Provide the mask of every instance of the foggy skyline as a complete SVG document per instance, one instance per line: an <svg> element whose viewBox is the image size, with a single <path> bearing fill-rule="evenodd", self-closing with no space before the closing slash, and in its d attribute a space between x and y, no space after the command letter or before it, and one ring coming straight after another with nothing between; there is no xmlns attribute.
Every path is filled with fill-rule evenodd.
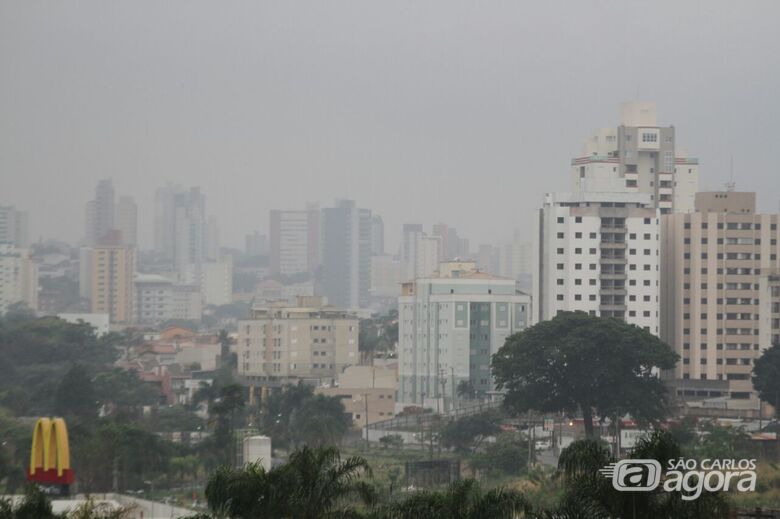
<svg viewBox="0 0 780 519"><path fill-rule="evenodd" d="M569 191L570 159L580 154L583 140L596 128L618 125L618 104L633 98L657 103L659 124L676 126L678 144L701 162L701 190L722 189L733 157L737 190L757 191L760 210L777 212L780 193L776 161L772 157L778 133L780 77L779 37L774 26L780 6L773 2L640 3L592 1L584 3L327 2L310 4L235 2L0 2L0 204L30 211L31 236L78 241L84 234L84 206L99 179L112 178L117 195L133 195L138 205L140 243L151 246L154 191L169 182L202 188L209 213L218 217L223 246L242 247L244 235L256 229L267 234L269 209L302 209L309 200L329 207L336 198L348 198L384 217L388 250L394 253L402 223L448 223L475 245L509 240L516 226L531 240L530 219L547 191Z"/></svg>

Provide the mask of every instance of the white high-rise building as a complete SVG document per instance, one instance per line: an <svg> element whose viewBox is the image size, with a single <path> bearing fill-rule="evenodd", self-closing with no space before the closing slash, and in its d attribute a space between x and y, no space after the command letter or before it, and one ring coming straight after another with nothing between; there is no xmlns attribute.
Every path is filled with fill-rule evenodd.
<svg viewBox="0 0 780 519"><path fill-rule="evenodd" d="M372 297L377 298L396 298L400 295L401 285L401 266L398 258L390 255L379 255L371 257L371 285L370 292Z"/></svg>
<svg viewBox="0 0 780 519"><path fill-rule="evenodd" d="M193 263L186 266L180 278L181 283L189 285L197 285L201 287L202 301L204 305L213 305L218 306L232 303L232 282L233 270L232 257L227 256L221 260L216 262Z"/></svg>
<svg viewBox="0 0 780 519"><path fill-rule="evenodd" d="M29 216L27 211L21 211L17 210L12 206L0 206L0 244L11 244L21 248L29 247L30 243L29 236Z"/></svg>
<svg viewBox="0 0 780 519"><path fill-rule="evenodd" d="M137 274L135 278L135 289L134 293L135 301L135 318L137 323L146 324L155 324L174 319L180 319L194 321L200 321L202 314L202 300L201 287L197 285L187 285L177 284L172 280L159 275L147 274Z"/></svg>
<svg viewBox="0 0 780 519"><path fill-rule="evenodd" d="M643 102L629 102L621 105L621 120L618 128L600 128L584 143L582 155L571 160L571 174L574 191L643 193L648 195L652 206L660 208L662 214L677 212L691 212L694 208L694 195L698 189L699 173L697 159L688 157L676 142L676 130L674 126L661 127L657 125L655 104Z"/></svg>
<svg viewBox="0 0 780 519"><path fill-rule="evenodd" d="M427 235L422 229L422 224L404 224L400 252L402 279L406 281L429 276L437 270L442 253L442 237Z"/></svg>
<svg viewBox="0 0 780 519"><path fill-rule="evenodd" d="M207 260L207 227L205 199L199 188L195 187L185 190L179 186L169 185L157 190L155 197L155 215L154 238L155 250L166 260L176 267L180 274L192 264L197 264Z"/></svg>
<svg viewBox="0 0 780 519"><path fill-rule="evenodd" d="M319 207L315 204L311 204L304 210L270 210L269 225L269 260L271 273L275 275L291 275L314 272L319 265L320 247L320 214Z"/></svg>
<svg viewBox="0 0 780 519"><path fill-rule="evenodd" d="M530 315L531 300L529 296L517 290L515 281L495 276L478 270L474 262L446 262L441 264L435 275L404 283L399 301L399 384L397 402L397 411L408 405L420 405L446 410L457 404L457 385L462 382L470 382L478 392L485 394L495 389L490 370L490 359L504 343L508 336L527 327Z"/></svg>
<svg viewBox="0 0 780 519"><path fill-rule="evenodd" d="M18 248L10 244L0 244L0 317L13 305L19 303L24 303L33 310L37 309L38 283L38 277L37 268L31 257L29 249Z"/></svg>
<svg viewBox="0 0 780 519"><path fill-rule="evenodd" d="M655 335L659 334L659 226L660 209L653 207L650 195L641 193L609 193L581 192L547 194L543 208L539 210L534 228L539 230L535 240L533 292L534 304L534 323L553 318L560 311L584 311L594 315L620 318L644 328Z"/></svg>

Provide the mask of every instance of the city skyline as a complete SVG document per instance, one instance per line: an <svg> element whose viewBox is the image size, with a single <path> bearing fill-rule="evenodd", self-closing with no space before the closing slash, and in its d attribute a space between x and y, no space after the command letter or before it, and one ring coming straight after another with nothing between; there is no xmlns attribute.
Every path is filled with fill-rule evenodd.
<svg viewBox="0 0 780 519"><path fill-rule="evenodd" d="M153 188L169 182L200 186L223 229L223 243L236 248L253 229L267 229L268 210L349 198L383 216L390 251L399 241L403 223L447 221L476 244L507 241L516 227L524 228L546 192L562 191L568 184L569 161L593 129L617 124L619 103L632 98L657 102L660 125L673 125L688 152L701 160L701 190L718 190L730 178L732 157L738 189L762 192L759 210L776 210L780 192L772 167L773 123L780 114L771 99L778 86L775 32L768 13L780 7L772 3L660 6L634 18L625 6L587 6L484 9L431 3L412 18L395 8L347 9L341 3L308 11L285 5L218 10L193 2L185 22L173 32L165 21L177 7L158 6L160 17L147 17L131 4L104 11L102 21L86 32L77 12L55 4L44 12L33 5L9 3L2 7L0 62L10 78L0 89L0 176L6 185L0 202L31 213L31 237L78 239L83 206L99 178L113 178L116 191L133 197L138 205L140 244L147 249L151 243ZM294 18L299 22L280 32L275 24ZM535 21L552 17L558 22L552 29ZM605 14L615 23L610 30L601 30ZM477 206L473 200L487 197L494 202ZM660 24L668 27L662 37L654 37ZM135 28L150 36L137 42ZM46 153L35 152L39 142L46 142ZM697 24L705 16L719 23ZM51 82L49 72L63 71Z"/></svg>

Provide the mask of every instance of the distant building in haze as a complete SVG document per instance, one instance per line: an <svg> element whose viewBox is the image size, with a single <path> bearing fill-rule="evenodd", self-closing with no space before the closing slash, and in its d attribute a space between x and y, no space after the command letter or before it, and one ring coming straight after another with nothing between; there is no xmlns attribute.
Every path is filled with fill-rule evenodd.
<svg viewBox="0 0 780 519"><path fill-rule="evenodd" d="M8 243L0 243L0 317L14 304L24 304L34 311L38 308L38 277L37 268L31 257L30 249L18 248Z"/></svg>
<svg viewBox="0 0 780 519"><path fill-rule="evenodd" d="M269 240L270 268L272 275L291 275L303 273L312 273L318 268L320 261L320 214L319 207L315 204L309 204L305 210L270 210Z"/></svg>
<svg viewBox="0 0 780 519"><path fill-rule="evenodd" d="M25 248L30 246L29 226L29 215L27 211L20 211L12 206L0 206L0 244L10 244L20 248Z"/></svg>
<svg viewBox="0 0 780 519"><path fill-rule="evenodd" d="M346 309L367 308L369 303L371 276L372 216L370 210L357 208L355 202L350 200L338 200L335 207L321 209L321 265L322 287L329 304Z"/></svg>

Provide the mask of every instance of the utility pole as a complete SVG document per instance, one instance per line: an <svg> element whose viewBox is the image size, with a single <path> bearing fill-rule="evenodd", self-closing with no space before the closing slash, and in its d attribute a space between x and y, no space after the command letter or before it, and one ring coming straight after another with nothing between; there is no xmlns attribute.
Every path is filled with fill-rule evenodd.
<svg viewBox="0 0 780 519"><path fill-rule="evenodd" d="M365 448L367 452L369 449L369 433L368 424L369 426L368 417L368 393L364 393L363 395L365 407Z"/></svg>
<svg viewBox="0 0 780 519"><path fill-rule="evenodd" d="M456 391L455 384L454 367L451 367L451 389L452 409L456 408L455 401Z"/></svg>

